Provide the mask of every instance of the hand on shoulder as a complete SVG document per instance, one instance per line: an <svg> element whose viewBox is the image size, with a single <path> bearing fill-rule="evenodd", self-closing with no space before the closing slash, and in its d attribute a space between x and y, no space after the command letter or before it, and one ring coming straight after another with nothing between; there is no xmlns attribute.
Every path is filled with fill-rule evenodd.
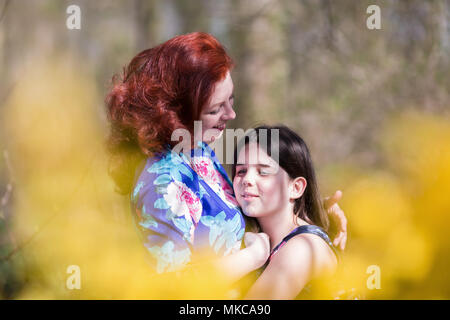
<svg viewBox="0 0 450 320"><path fill-rule="evenodd" d="M270 243L268 235L266 233L260 232L261 233L246 232L244 235L244 243L246 247L253 253L256 264L260 267L266 262L270 254Z"/></svg>

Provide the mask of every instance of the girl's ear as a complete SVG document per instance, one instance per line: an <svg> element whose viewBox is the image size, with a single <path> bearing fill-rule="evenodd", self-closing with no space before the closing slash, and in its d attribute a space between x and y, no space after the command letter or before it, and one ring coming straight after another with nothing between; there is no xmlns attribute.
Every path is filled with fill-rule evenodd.
<svg viewBox="0 0 450 320"><path fill-rule="evenodd" d="M297 177L290 182L290 198L293 199L297 199L301 197L306 189L307 183L306 179L303 177Z"/></svg>

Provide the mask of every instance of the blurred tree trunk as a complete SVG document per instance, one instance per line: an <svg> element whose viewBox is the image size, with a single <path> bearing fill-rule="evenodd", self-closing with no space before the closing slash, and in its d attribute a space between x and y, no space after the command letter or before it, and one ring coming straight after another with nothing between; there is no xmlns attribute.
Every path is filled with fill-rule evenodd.
<svg viewBox="0 0 450 320"><path fill-rule="evenodd" d="M12 89L14 81L12 75L12 66L11 64L15 54L14 49L15 49L14 36L11 31L13 23L11 6L13 6L11 0L4 0L0 5L0 40L1 58L0 73L1 77L0 96L0 108L2 107L10 93Z"/></svg>
<svg viewBox="0 0 450 320"><path fill-rule="evenodd" d="M155 44L155 35L152 33L157 30L156 26L156 16L157 14L156 9L156 4L154 0L134 0L133 3L134 14L135 38L135 47L137 51L141 51L150 47Z"/></svg>
<svg viewBox="0 0 450 320"><path fill-rule="evenodd" d="M178 12L178 16L180 20L181 33L189 33L193 32L198 31L208 32L209 28L209 24L208 7L214 4L214 1L204 0L191 1L179 0L174 0L174 6Z"/></svg>
<svg viewBox="0 0 450 320"><path fill-rule="evenodd" d="M235 72L236 82L239 88L237 93L242 92L237 100L239 104L237 125L241 127L250 127L269 118L271 122L279 122L283 117L283 112L286 102L286 84L288 67L286 57L286 36L284 31L285 17L279 2L263 0L249 1L235 1L232 5L233 12L232 23L230 30L230 40L234 56L239 63Z"/></svg>
<svg viewBox="0 0 450 320"><path fill-rule="evenodd" d="M448 55L450 52L450 0L443 0L439 2L438 18L440 30L440 44L441 52L442 56L448 60Z"/></svg>

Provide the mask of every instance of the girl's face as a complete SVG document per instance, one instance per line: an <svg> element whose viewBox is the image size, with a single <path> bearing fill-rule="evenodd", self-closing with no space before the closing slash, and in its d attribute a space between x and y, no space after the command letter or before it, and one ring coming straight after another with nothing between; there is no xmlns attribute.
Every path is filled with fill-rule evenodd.
<svg viewBox="0 0 450 320"><path fill-rule="evenodd" d="M236 172L233 183L236 198L244 213L248 216L257 218L274 214L278 212L283 212L289 204L291 197L289 190L290 186L290 178L286 172L262 149L254 142L249 142L240 152L237 159Z"/></svg>
<svg viewBox="0 0 450 320"><path fill-rule="evenodd" d="M233 93L234 86L229 71L224 80L220 81L216 85L208 105L204 107L200 115L200 119L202 122L202 136L201 140L207 143L209 143L220 138L225 128L228 121L234 119L236 115L233 109L234 98Z"/></svg>

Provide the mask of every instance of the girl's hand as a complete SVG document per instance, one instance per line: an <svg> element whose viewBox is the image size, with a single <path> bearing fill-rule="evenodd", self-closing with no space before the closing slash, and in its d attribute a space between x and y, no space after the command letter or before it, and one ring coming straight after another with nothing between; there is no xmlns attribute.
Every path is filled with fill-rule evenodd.
<svg viewBox="0 0 450 320"><path fill-rule="evenodd" d="M246 232L244 235L244 243L247 249L249 249L252 253L258 268L264 265L268 258L270 254L270 245L269 236L265 233L260 233Z"/></svg>
<svg viewBox="0 0 450 320"><path fill-rule="evenodd" d="M347 237L347 219L343 211L337 203L342 197L342 192L338 189L332 197L328 197L324 199L324 207L329 217L337 228L338 231L336 236L333 241L333 246L340 248L340 250L344 250L346 245Z"/></svg>

